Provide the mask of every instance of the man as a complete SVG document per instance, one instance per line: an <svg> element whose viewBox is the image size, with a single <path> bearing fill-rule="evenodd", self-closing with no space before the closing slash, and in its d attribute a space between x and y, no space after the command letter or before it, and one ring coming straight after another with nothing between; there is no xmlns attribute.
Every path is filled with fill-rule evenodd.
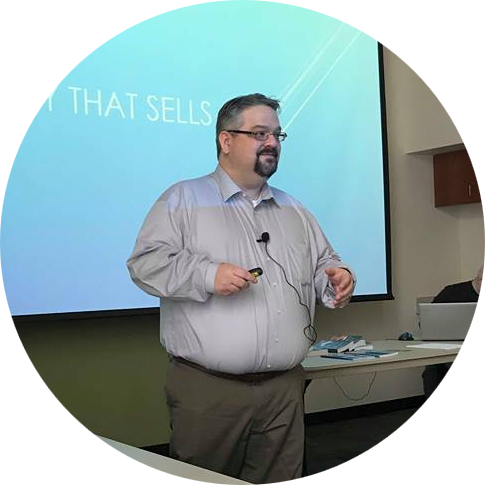
<svg viewBox="0 0 485 485"><path fill-rule="evenodd" d="M483 263L478 270L476 275L473 280L453 284L445 286L434 298L432 303L462 303L477 302L480 294L483 272ZM446 375L451 366L448 362L443 364L437 364L425 367L422 375L423 383L423 387L425 399L428 399L442 381Z"/></svg>
<svg viewBox="0 0 485 485"><path fill-rule="evenodd" d="M341 307L350 300L355 282L350 270L345 267L326 239L314 218L301 204L287 194L268 185L267 180L277 170L281 145L287 134L282 133L277 114L280 103L259 93L231 99L219 111L216 129L216 140L219 164L213 174L175 184L161 196L147 216L127 265L134 282L149 294L161 297L161 326L162 342L171 358L166 390L172 428L171 457L255 483L268 483L301 477L304 439L303 416L303 374L300 364L307 353L310 343L308 330L316 299L328 307ZM247 270L256 267L264 269L259 280Z"/></svg>

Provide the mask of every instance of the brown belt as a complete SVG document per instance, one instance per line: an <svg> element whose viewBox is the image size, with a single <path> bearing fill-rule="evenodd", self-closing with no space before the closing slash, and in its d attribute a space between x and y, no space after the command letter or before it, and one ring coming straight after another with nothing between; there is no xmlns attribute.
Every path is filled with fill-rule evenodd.
<svg viewBox="0 0 485 485"><path fill-rule="evenodd" d="M233 374L216 371L208 369L200 365L187 360L177 356L170 355L169 357L175 361L175 362L189 366L219 378L228 379L246 382L253 382L258 383L266 381L276 377L282 375L287 372L286 370L280 371L272 371L255 373L237 374Z"/></svg>

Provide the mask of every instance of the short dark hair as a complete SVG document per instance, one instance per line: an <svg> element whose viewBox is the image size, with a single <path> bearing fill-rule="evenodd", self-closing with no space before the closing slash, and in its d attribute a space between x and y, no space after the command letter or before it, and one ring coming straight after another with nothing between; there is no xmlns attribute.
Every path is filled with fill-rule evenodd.
<svg viewBox="0 0 485 485"><path fill-rule="evenodd" d="M250 107L262 105L268 106L276 112L278 112L280 108L280 103L277 99L271 98L259 93L255 93L253 94L245 95L234 98L226 102L221 108L218 113L216 128L216 136L217 156L219 156L221 148L218 137L221 131L229 129L236 129L240 127L237 124L239 115L246 109Z"/></svg>

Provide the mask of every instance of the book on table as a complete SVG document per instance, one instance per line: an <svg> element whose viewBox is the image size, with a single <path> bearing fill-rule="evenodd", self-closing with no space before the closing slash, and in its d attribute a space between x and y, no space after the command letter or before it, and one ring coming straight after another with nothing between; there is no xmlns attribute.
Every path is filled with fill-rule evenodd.
<svg viewBox="0 0 485 485"><path fill-rule="evenodd" d="M398 355L398 351L385 351L363 350L358 349L354 351L347 351L340 353L331 353L321 356L321 357L337 359L352 361L373 360Z"/></svg>
<svg viewBox="0 0 485 485"><path fill-rule="evenodd" d="M319 357L325 358L346 361L360 361L375 360L376 357L357 352L342 352L340 353L330 353L326 355L322 355Z"/></svg>
<svg viewBox="0 0 485 485"><path fill-rule="evenodd" d="M311 356L324 356L332 354L338 354L345 352L353 351L359 349L372 349L372 346L367 344L365 340L362 336L352 335L345 335L338 337L334 337L328 340L320 340L310 347L308 355Z"/></svg>
<svg viewBox="0 0 485 485"><path fill-rule="evenodd" d="M393 350L379 351L363 349L357 349L352 353L368 356L375 358L383 358L398 355L398 351Z"/></svg>

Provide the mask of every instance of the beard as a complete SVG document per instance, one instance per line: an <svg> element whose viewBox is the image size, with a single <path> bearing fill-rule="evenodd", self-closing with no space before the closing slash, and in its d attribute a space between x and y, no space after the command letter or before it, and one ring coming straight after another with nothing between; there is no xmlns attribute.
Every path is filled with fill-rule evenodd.
<svg viewBox="0 0 485 485"><path fill-rule="evenodd" d="M259 175L268 179L277 171L278 165L278 151L273 148L266 148L258 152L256 158L254 166L254 172ZM265 157L264 161L262 157Z"/></svg>

